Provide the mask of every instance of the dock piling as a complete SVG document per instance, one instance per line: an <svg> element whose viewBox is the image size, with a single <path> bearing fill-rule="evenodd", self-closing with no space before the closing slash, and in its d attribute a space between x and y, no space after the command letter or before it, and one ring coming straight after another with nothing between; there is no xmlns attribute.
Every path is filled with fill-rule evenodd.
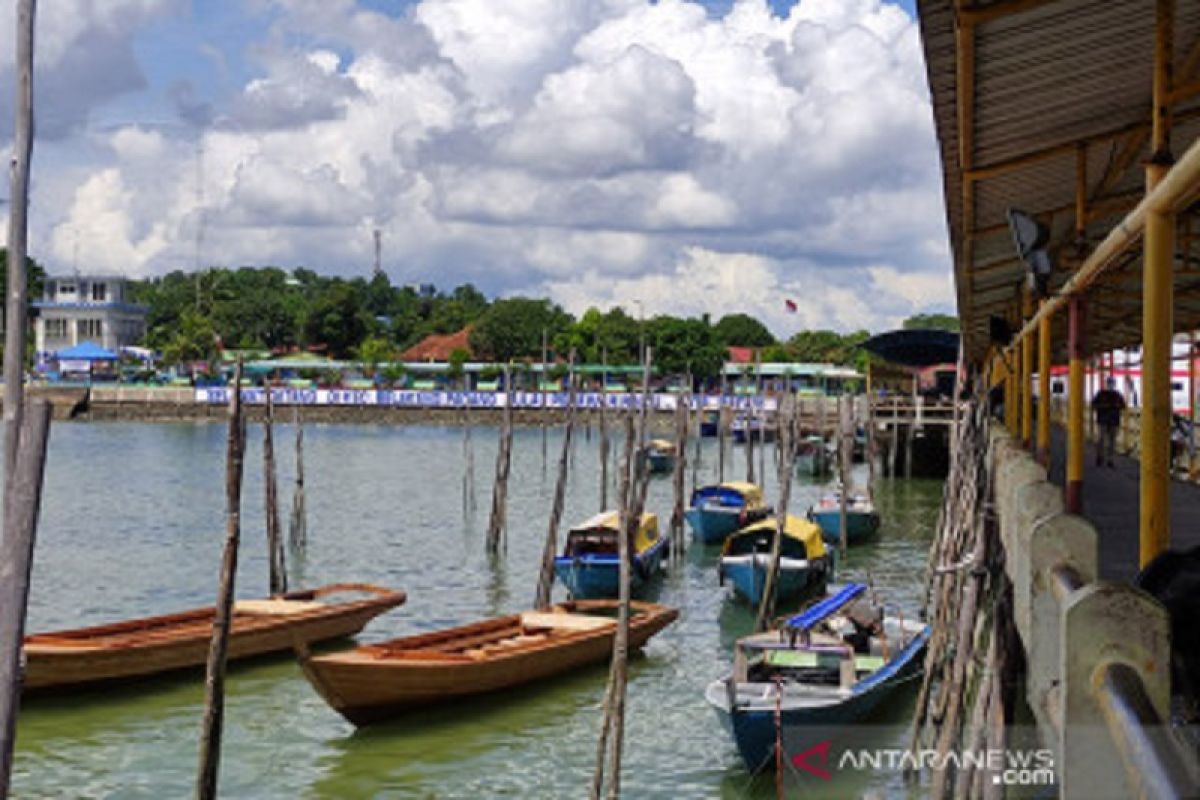
<svg viewBox="0 0 1200 800"><path fill-rule="evenodd" d="M239 359L235 372L234 389L231 395L226 467L226 538L221 565L220 582L206 672L205 709L201 736L200 765L196 793L197 800L215 800L217 791L224 710L225 679L229 637L232 619L240 533L240 518L245 439L245 423L241 400L242 363Z"/></svg>

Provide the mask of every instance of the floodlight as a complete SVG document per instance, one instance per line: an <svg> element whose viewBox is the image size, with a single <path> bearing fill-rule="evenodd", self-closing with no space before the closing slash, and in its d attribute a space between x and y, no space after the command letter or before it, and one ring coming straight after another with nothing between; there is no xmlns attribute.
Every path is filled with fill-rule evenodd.
<svg viewBox="0 0 1200 800"><path fill-rule="evenodd" d="M1019 255L1027 266L1030 289L1038 296L1045 297L1048 293L1050 276L1052 267L1048 253L1045 248L1049 240L1049 229L1025 212L1010 207L1006 214L1015 245Z"/></svg>

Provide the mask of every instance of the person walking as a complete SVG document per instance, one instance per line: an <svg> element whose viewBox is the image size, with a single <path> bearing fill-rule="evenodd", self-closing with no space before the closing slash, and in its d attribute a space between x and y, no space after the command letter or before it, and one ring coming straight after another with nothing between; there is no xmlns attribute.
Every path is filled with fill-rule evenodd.
<svg viewBox="0 0 1200 800"><path fill-rule="evenodd" d="M1117 433L1126 404L1124 397L1115 388L1116 384L1114 378L1108 378L1104 389L1097 392L1092 401L1092 407L1099 430L1099 438L1096 451L1096 466L1106 465L1113 468Z"/></svg>

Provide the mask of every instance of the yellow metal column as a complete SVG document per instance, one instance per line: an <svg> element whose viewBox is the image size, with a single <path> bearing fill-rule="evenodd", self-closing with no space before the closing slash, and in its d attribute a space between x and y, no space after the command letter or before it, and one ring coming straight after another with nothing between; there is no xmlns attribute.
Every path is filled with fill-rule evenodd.
<svg viewBox="0 0 1200 800"><path fill-rule="evenodd" d="M1021 437L1022 447L1031 448L1033 444L1033 403L1032 380L1035 341L1032 335L1023 338L1021 342L1021 367L1020 378L1021 408ZM1023 300L1023 307L1022 324L1032 316L1032 302L1030 293L1026 290Z"/></svg>
<svg viewBox="0 0 1200 800"><path fill-rule="evenodd" d="M1068 512L1077 514L1082 513L1082 490L1084 471L1084 432L1085 410L1084 362L1085 352L1083 312L1083 298L1074 294L1069 300L1068 335L1069 365L1068 390L1068 424L1065 505Z"/></svg>
<svg viewBox="0 0 1200 800"><path fill-rule="evenodd" d="M1139 561L1144 566L1168 547L1170 542L1170 433L1172 408L1170 378L1172 354L1173 272L1175 249L1175 215L1151 209L1147 214L1144 234L1142 408L1141 432ZM1151 159L1146 171L1147 191L1151 190L1167 172L1170 162L1170 95L1174 28L1174 0L1157 0L1153 85L1154 98Z"/></svg>
<svg viewBox="0 0 1200 800"><path fill-rule="evenodd" d="M1050 316L1048 315L1039 322L1038 331L1038 374L1039 396L1037 419L1037 432L1036 451L1037 461L1049 469L1050 461L1051 373L1051 339Z"/></svg>

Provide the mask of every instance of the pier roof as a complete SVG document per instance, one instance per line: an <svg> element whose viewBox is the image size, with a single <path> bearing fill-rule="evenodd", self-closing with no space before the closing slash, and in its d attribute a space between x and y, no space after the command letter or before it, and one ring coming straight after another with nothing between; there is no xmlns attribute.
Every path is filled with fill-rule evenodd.
<svg viewBox="0 0 1200 800"><path fill-rule="evenodd" d="M1150 158L1156 4L1142 0L917 0L942 165L947 216L966 354L976 363L987 353L990 318L1000 316L1015 324L1020 318L1020 294L1026 271L1015 250L1005 216L1010 207L1030 213L1050 229L1051 292L1061 288L1087 255L1144 197L1144 165ZM1089 285L1088 337L1095 351L1133 344L1141 339L1141 246L1123 249ZM1177 158L1200 136L1200 2L1175 3L1171 146ZM1200 233L1195 202L1180 209L1182 235L1178 238L1174 329L1200 328ZM1058 314L1053 339L1060 348L1065 339L1065 314Z"/></svg>

